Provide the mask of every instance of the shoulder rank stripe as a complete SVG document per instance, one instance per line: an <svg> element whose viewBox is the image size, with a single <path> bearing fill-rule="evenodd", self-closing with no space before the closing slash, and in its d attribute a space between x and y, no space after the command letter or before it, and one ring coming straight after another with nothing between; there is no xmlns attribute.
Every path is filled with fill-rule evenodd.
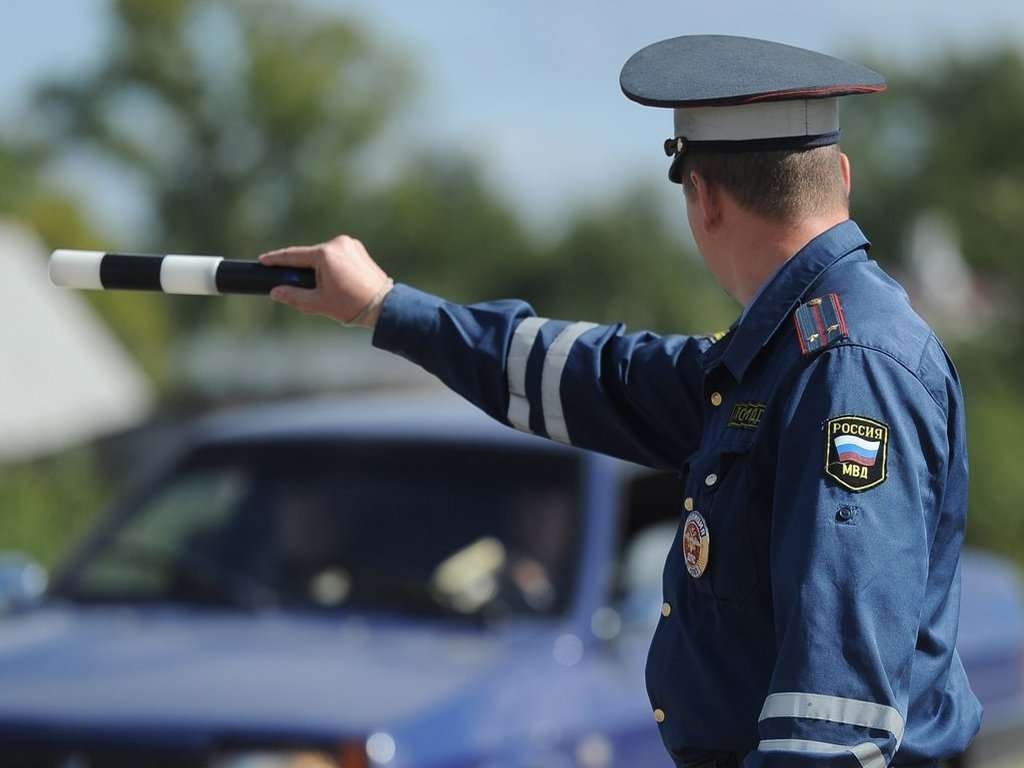
<svg viewBox="0 0 1024 768"><path fill-rule="evenodd" d="M812 299L798 307L794 315L794 320L802 353L806 355L848 336L846 321L838 294L831 293L821 297Z"/></svg>

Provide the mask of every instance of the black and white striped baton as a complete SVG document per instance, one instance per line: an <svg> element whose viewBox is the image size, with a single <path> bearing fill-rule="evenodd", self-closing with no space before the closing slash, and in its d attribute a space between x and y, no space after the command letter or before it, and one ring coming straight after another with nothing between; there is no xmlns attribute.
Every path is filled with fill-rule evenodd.
<svg viewBox="0 0 1024 768"><path fill-rule="evenodd" d="M50 279L55 285L68 288L106 290L117 289L159 291L172 294L207 295L234 294L267 294L276 286L283 285L304 288L316 288L314 269L265 266L253 261L231 260L213 256L125 254L59 249L51 254L49 266Z"/></svg>

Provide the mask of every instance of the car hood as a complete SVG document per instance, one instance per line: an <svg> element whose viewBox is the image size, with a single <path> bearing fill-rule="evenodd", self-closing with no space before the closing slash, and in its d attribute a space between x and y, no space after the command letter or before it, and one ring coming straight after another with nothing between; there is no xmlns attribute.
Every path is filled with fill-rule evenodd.
<svg viewBox="0 0 1024 768"><path fill-rule="evenodd" d="M322 617L283 613L232 614L190 610L68 606L41 608L24 614L0 618L0 722L6 732L44 727L49 732L160 734L175 731L201 738L203 734L328 739L394 725L445 702L500 665L510 643L494 631L435 623L384 621L353 617Z"/></svg>

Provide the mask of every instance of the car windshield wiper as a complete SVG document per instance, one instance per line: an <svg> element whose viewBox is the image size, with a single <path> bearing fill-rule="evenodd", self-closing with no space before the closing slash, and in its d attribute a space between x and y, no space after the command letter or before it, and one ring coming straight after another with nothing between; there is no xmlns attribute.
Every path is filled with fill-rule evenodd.
<svg viewBox="0 0 1024 768"><path fill-rule="evenodd" d="M241 607L255 609L275 606L279 602L277 593L270 587L250 577L227 568L216 562L190 552L168 548L143 540L131 538L114 538L99 556L125 562L170 569L173 580L192 587L184 595L173 592L165 596L170 600L186 598L191 601L204 602L212 597L218 602ZM68 592L68 597L93 597L89 593L73 586ZM198 599L190 593L194 590L201 593L203 599Z"/></svg>

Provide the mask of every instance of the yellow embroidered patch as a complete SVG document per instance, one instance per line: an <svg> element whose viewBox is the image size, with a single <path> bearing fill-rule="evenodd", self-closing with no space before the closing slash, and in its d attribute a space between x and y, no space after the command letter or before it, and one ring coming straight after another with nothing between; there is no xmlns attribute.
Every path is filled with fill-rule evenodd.
<svg viewBox="0 0 1024 768"><path fill-rule="evenodd" d="M733 407L728 424L729 427L733 427L747 429L756 429L764 413L766 406L764 403L745 402L743 403L738 403Z"/></svg>

